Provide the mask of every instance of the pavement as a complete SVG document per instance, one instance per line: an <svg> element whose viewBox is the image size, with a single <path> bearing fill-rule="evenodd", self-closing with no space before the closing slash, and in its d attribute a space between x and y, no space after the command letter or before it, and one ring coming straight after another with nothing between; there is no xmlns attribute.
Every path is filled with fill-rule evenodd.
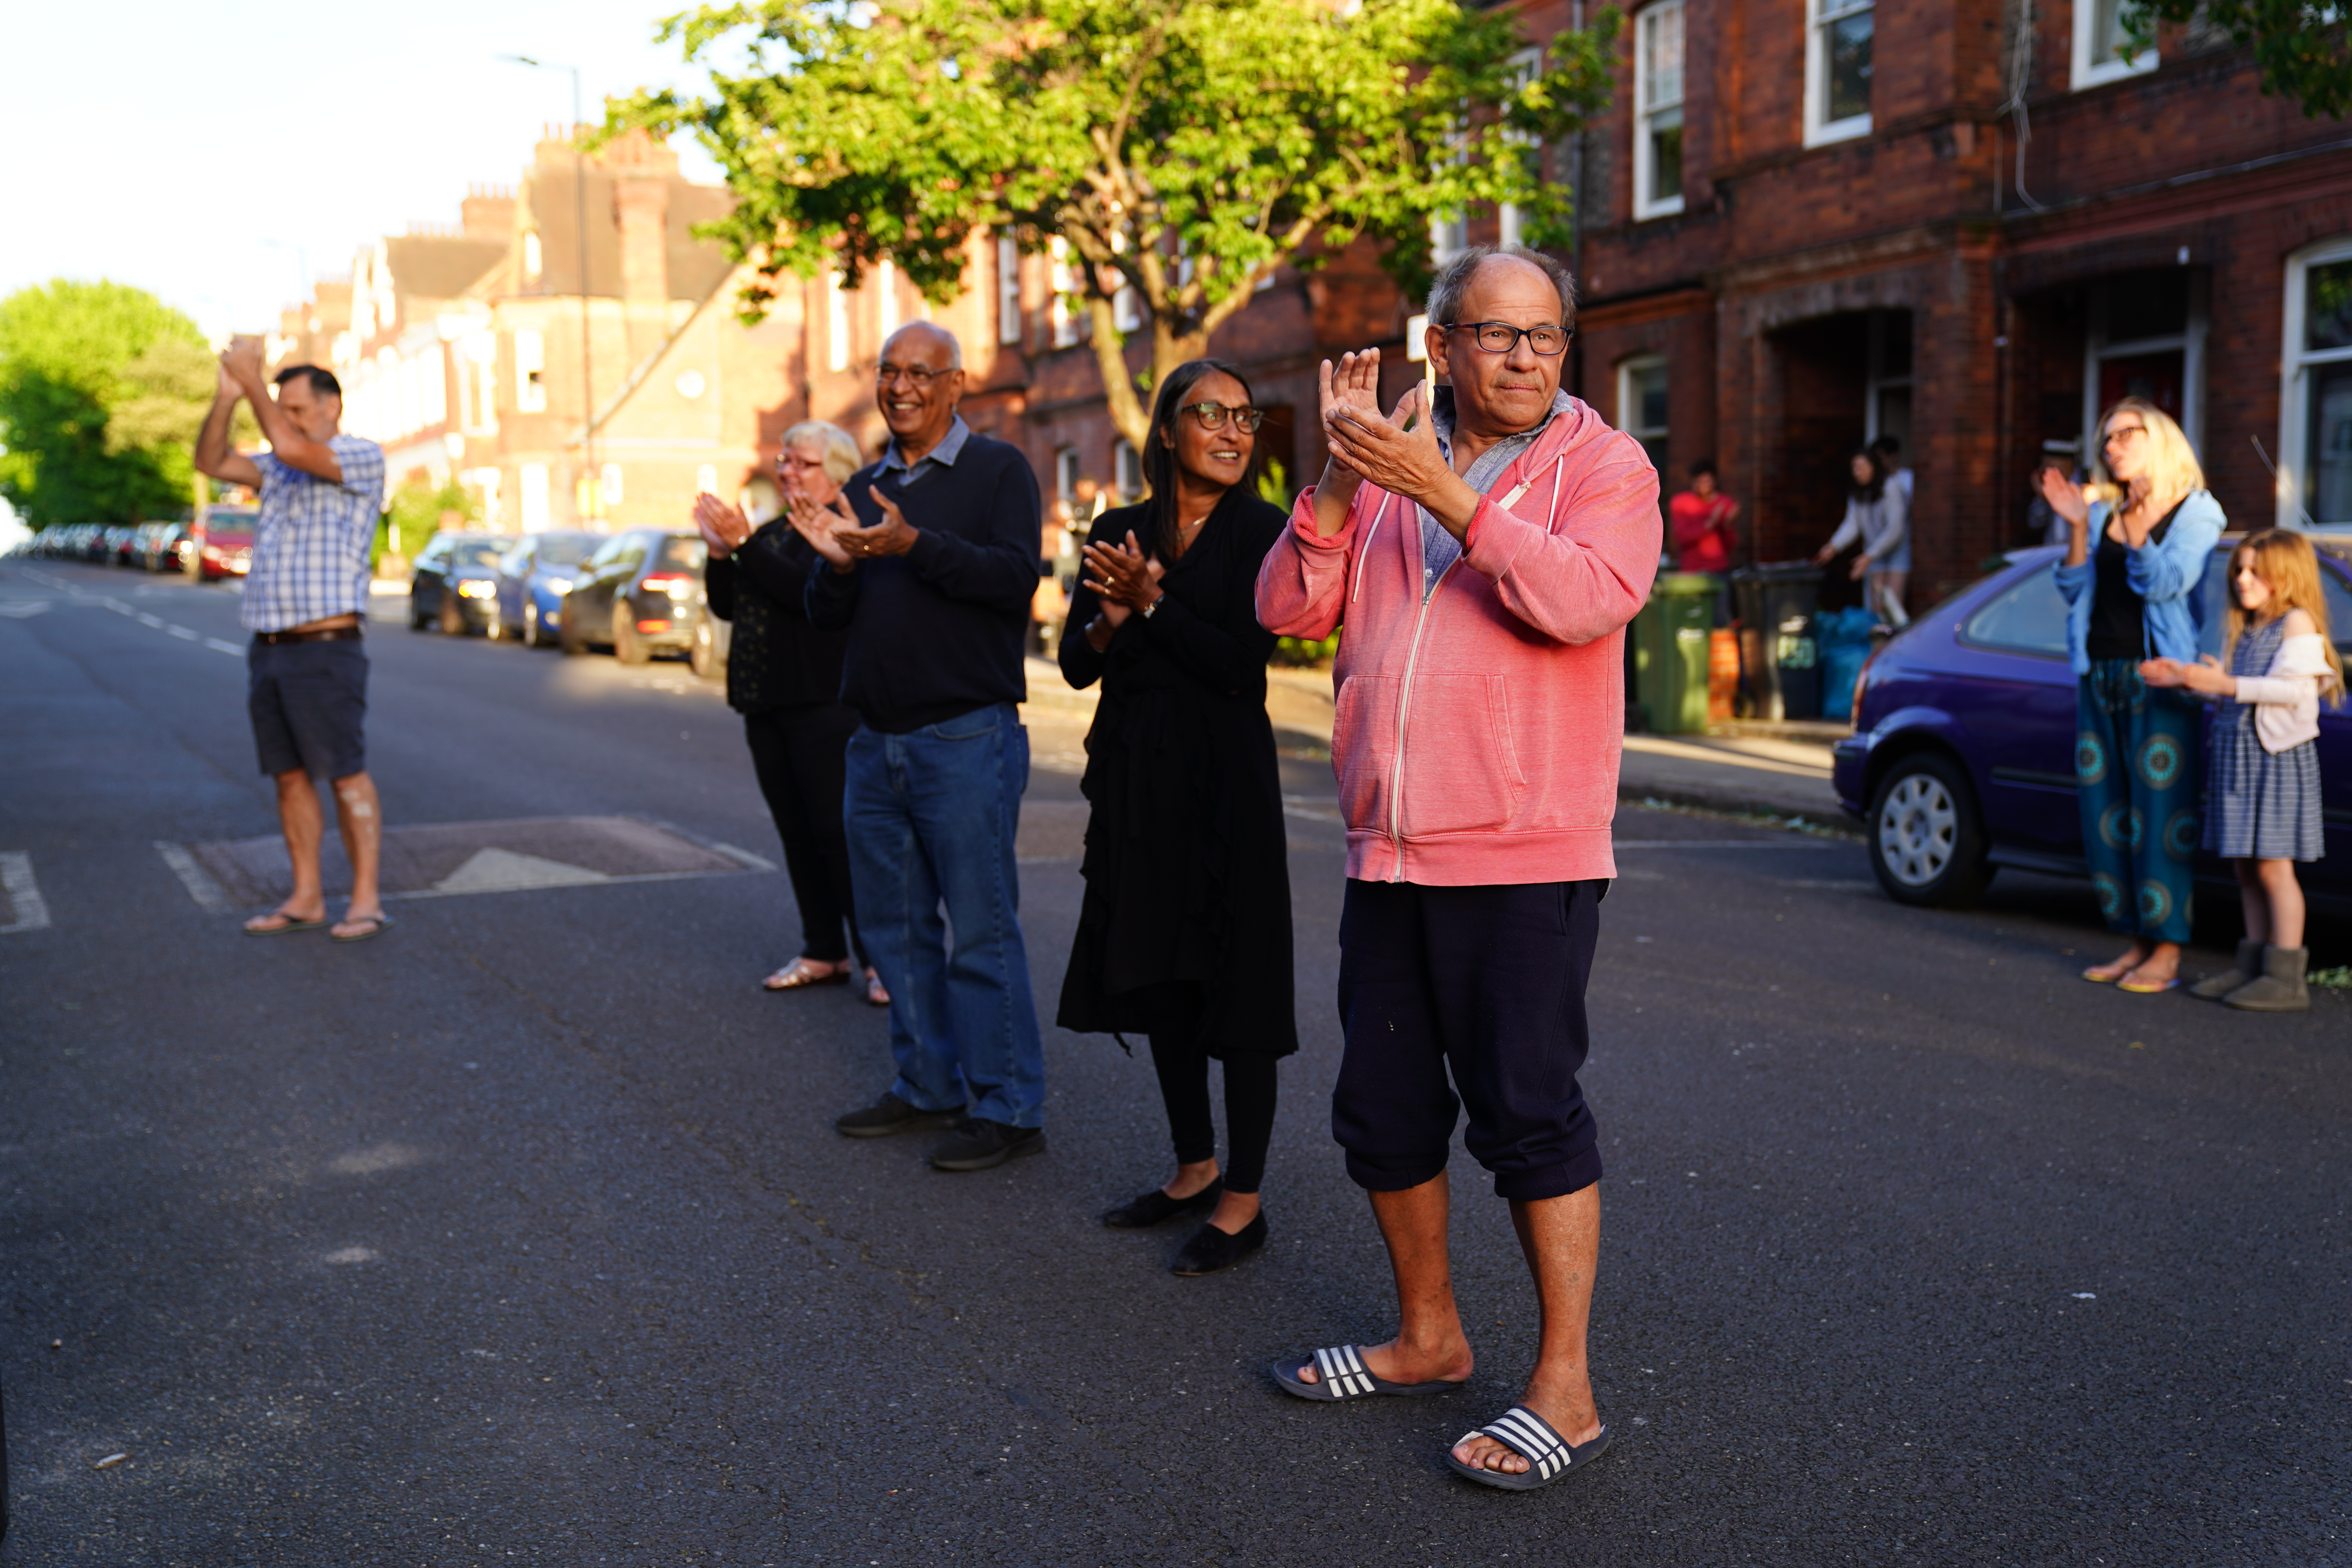
<svg viewBox="0 0 2352 1568"><path fill-rule="evenodd" d="M1380 1242L1327 1134L1342 856L1327 763L1286 758L1302 1051L1285 1065L1262 1256L1207 1280L1165 1273L1181 1232L1108 1233L1094 1216L1167 1174L1166 1131L1150 1069L1105 1039L1047 1031L1049 1151L978 1176L930 1173L919 1138L850 1142L827 1124L887 1080L883 1019L841 988L778 997L756 986L798 940L774 853L734 718L687 671L374 628L370 759L393 828L425 828L394 929L363 944L240 935L235 898L186 877L274 829L245 726L232 595L100 569L0 561L0 1364L16 1506L0 1567L268 1564L2352 1563L2352 1369L2345 1350L2352 1112L2352 999L2276 1018L2083 984L2074 972L2109 949L2084 887L2003 871L1981 908L1952 914L1889 903L1851 840L1627 805L1590 997L1594 1048L1585 1078L1609 1167L1591 1365L1616 1447L1588 1472L1527 1496L1468 1487L1444 1468L1445 1445L1510 1404L1533 1354L1534 1307L1504 1209L1458 1153L1454 1277L1480 1366L1463 1394L1324 1409L1271 1388L1274 1359L1389 1333L1392 1306ZM1077 907L1083 711L1034 703L1022 912L1041 1009L1049 1018ZM574 868L676 865L534 884L504 859L445 888L487 849ZM2321 927L2315 962L2344 963L2347 931Z"/></svg>

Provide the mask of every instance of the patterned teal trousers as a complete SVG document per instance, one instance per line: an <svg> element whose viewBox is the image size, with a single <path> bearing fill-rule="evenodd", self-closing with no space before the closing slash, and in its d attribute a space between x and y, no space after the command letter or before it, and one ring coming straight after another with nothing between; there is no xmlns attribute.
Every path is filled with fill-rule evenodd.
<svg viewBox="0 0 2352 1568"><path fill-rule="evenodd" d="M2078 683L2078 731L2075 763L2085 857L2105 919L2115 932L2184 944L2190 937L2194 861L2201 837L2200 814L2201 703L2176 689L2147 688L2133 659L2098 660Z"/></svg>

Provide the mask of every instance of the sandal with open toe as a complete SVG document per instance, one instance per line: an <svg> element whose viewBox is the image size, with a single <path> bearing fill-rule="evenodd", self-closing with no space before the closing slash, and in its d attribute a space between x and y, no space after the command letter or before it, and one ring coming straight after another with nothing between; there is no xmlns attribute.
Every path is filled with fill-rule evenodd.
<svg viewBox="0 0 2352 1568"><path fill-rule="evenodd" d="M1529 1469L1516 1474L1466 1464L1448 1451L1446 1459L1454 1470L1466 1479L1502 1489L1533 1489L1546 1485L1598 1457L1609 1446L1612 1433L1604 1426L1597 1436L1582 1446L1569 1445L1546 1420L1523 1405L1516 1405L1496 1421L1465 1435L1454 1446L1481 1436L1495 1439L1528 1460Z"/></svg>
<svg viewBox="0 0 2352 1568"><path fill-rule="evenodd" d="M792 963L767 977L762 983L763 989L775 992L847 983L851 975L847 966L827 967L821 962L797 956Z"/></svg>
<svg viewBox="0 0 2352 1568"><path fill-rule="evenodd" d="M1464 1387L1464 1382L1439 1380L1410 1384L1392 1383L1370 1373L1362 1359L1360 1347L1346 1346L1315 1351L1312 1359L1320 1381L1309 1384L1297 1375L1304 1364L1297 1362L1276 1363L1270 1370L1276 1382L1286 1393L1309 1401L1336 1402L1374 1394L1405 1396L1448 1394Z"/></svg>

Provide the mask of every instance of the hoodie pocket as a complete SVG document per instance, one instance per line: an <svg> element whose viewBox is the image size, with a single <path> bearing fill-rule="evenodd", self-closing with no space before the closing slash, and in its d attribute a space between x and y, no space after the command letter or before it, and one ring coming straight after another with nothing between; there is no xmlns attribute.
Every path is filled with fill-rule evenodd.
<svg viewBox="0 0 2352 1568"><path fill-rule="evenodd" d="M1402 803L1403 832L1411 837L1498 830L1514 819L1528 788L1515 750L1502 676L1494 674L1432 671L1416 676L1405 723Z"/></svg>
<svg viewBox="0 0 2352 1568"><path fill-rule="evenodd" d="M1342 684L1334 701L1332 759L1343 818L1350 827L1388 831L1387 805L1395 754L1398 679L1392 677L1352 676Z"/></svg>

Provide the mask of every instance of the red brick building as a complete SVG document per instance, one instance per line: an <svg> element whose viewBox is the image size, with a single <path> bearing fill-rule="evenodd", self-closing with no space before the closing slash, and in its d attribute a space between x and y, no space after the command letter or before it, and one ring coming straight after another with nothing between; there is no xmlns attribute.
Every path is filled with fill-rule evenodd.
<svg viewBox="0 0 2352 1568"><path fill-rule="evenodd" d="M1895 434L1916 474L1914 599L1924 603L1972 576L1990 552L2023 542L2029 475L2046 441L2084 441L2100 408L2130 390L2152 395L2187 427L2233 524L2352 516L2352 133L2260 92L2249 55L2217 37L2166 27L2153 58L2120 58L2115 0L1652 0L1633 12L1612 123L1584 137L1580 271L1586 293L1575 378L1585 398L1651 447L1672 489L1702 456L1717 459L1763 560L1810 553L1837 523L1846 456L1869 437ZM1536 34L1570 24L1569 5L1527 6Z"/></svg>

